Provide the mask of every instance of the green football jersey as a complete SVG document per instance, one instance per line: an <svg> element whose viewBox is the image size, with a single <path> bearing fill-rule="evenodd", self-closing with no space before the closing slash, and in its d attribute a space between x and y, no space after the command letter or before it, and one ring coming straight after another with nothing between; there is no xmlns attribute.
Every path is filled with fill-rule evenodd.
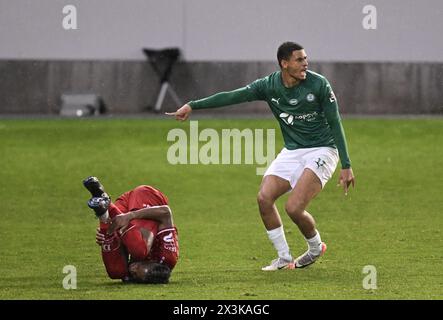
<svg viewBox="0 0 443 320"><path fill-rule="evenodd" d="M204 99L189 102L192 109L197 109L217 107L249 101L261 100L267 102L275 117L279 122L286 148L292 150L302 148L325 147L338 147L342 168L349 168L351 165L347 149L346 140L339 113L336 98L330 85L326 78L314 72L308 70L306 78L294 87L286 88L282 83L281 71L275 72L268 76L257 80L243 88L228 92L219 93Z"/></svg>

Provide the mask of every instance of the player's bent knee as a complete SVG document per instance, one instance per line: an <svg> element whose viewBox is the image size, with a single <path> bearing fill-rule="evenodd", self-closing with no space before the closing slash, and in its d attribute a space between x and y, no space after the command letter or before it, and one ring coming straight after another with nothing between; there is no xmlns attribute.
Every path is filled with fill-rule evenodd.
<svg viewBox="0 0 443 320"><path fill-rule="evenodd" d="M257 196L257 201L258 205L262 207L263 206L271 206L273 205L275 201L269 196L263 192L261 191L260 191Z"/></svg>
<svg viewBox="0 0 443 320"><path fill-rule="evenodd" d="M285 210L290 217L296 220L300 217L301 217L304 211L304 206L296 202L287 202L285 206Z"/></svg>

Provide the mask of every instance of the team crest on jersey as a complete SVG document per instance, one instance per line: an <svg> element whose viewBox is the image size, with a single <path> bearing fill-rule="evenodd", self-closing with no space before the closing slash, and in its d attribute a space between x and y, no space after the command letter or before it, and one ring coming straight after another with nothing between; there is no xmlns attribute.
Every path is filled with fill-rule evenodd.
<svg viewBox="0 0 443 320"><path fill-rule="evenodd" d="M289 104L293 105L297 105L298 103L298 99L290 99L289 102Z"/></svg>
<svg viewBox="0 0 443 320"><path fill-rule="evenodd" d="M306 100L309 102L313 102L315 99L315 95L311 93L310 93L306 96Z"/></svg>

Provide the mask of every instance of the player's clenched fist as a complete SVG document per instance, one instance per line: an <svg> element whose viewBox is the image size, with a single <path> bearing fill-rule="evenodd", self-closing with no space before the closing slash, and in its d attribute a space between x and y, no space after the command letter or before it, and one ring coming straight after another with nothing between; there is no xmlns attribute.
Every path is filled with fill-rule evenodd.
<svg viewBox="0 0 443 320"><path fill-rule="evenodd" d="M175 116L175 119L180 121L184 121L188 118L192 111L192 108L187 104L186 104L180 108L175 112L169 113L167 112L164 114L168 115Z"/></svg>

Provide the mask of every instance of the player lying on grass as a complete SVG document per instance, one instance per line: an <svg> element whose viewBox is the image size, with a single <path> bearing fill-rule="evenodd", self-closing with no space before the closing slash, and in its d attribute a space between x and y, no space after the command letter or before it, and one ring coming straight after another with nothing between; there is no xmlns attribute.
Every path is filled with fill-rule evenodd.
<svg viewBox="0 0 443 320"><path fill-rule="evenodd" d="M267 230L268 236L278 253L278 257L261 270L270 271L287 268L305 267L315 262L326 251L326 245L322 242L313 217L305 210L310 202L322 189L335 171L340 156L341 168L339 180L346 194L350 185L354 185L354 177L347 149L347 144L338 109L336 98L327 79L321 75L308 70L308 62L306 53L303 47L293 42L285 42L278 48L277 57L280 70L266 77L259 79L244 87L228 92L221 92L206 98L189 102L173 113L167 113L182 121L186 120L193 110L219 107L257 100L266 101L280 125L285 144L283 149L264 174L257 200L262 220ZM302 233L308 243L308 250L303 254L294 260L288 246L280 217L275 202L279 197L287 192L291 192L285 206L286 212Z"/></svg>
<svg viewBox="0 0 443 320"><path fill-rule="evenodd" d="M125 282L154 283L168 283L171 272L177 262L179 255L177 231L173 223L172 213L168 205L168 201L165 195L155 188L144 185L138 187L123 194L113 203L97 178L89 177L83 181L84 186L90 191L92 197L88 202L88 206L93 209L100 222L96 235L96 243L101 246L102 259L110 279L121 279Z"/></svg>

